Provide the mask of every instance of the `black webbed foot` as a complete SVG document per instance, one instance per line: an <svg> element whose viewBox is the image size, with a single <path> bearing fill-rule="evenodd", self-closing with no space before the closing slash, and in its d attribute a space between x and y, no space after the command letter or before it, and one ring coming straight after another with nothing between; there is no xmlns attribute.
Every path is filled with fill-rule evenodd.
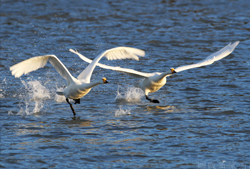
<svg viewBox="0 0 250 169"><path fill-rule="evenodd" d="M150 102L157 103L161 103L157 100L150 100Z"/></svg>
<svg viewBox="0 0 250 169"><path fill-rule="evenodd" d="M73 104L80 104L80 99L72 99L76 102Z"/></svg>
<svg viewBox="0 0 250 169"><path fill-rule="evenodd" d="M146 94L146 99L153 103L161 103L157 100L148 98L148 96Z"/></svg>

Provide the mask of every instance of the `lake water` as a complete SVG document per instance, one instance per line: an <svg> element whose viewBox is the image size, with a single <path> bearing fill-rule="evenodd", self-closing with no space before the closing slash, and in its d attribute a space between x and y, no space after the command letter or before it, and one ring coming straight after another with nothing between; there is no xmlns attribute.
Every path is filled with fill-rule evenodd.
<svg viewBox="0 0 250 169"><path fill-rule="evenodd" d="M52 1L17 1L1 0L0 64L1 76L0 96L1 140L0 168L129 168L250 168L250 61L250 3L246 0L228 0L188 1L172 0L138 1L134 0L128 1L115 0L83 1L64 0ZM113 71L96 68L92 77L92 81L105 76L110 83L93 88L91 92L81 99L81 104L74 105L77 115L77 119L73 121L71 109L63 97L56 96L55 90L64 88L67 84L49 63L41 69L19 78L12 77L9 67L30 57L49 54L55 54L76 78L87 65L78 56L68 51L72 48L92 59L104 50L119 46L129 46L145 50L146 56L137 61L129 60L107 61L104 57L100 62L105 64L130 68L145 72L165 71L172 67L195 63L203 59L212 53L217 51L229 43L240 40L240 43L232 54L220 61L208 66L181 72L168 78L167 84L158 91L149 95L152 98L160 100L159 104L150 103L145 98L143 92L132 86L138 79Z"/></svg>

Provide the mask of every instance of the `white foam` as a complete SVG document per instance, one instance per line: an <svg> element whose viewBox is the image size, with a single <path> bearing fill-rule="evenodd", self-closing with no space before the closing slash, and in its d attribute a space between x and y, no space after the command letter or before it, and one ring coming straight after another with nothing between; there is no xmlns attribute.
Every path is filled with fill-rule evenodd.
<svg viewBox="0 0 250 169"><path fill-rule="evenodd" d="M19 104L20 109L17 115L30 115L39 112L44 106L44 101L51 98L49 90L38 81L37 80L33 80L26 82L22 80L21 81L25 88L25 92L18 97L20 97L22 101ZM23 107L22 103L23 101L24 105Z"/></svg>
<svg viewBox="0 0 250 169"><path fill-rule="evenodd" d="M122 87L118 86L117 92L117 96L116 96L115 100L120 101L132 102L136 102L140 101L143 96L144 98L144 94L143 92L140 88L132 87L130 86L126 88L122 88L122 92L121 92L118 90Z"/></svg>
<svg viewBox="0 0 250 169"><path fill-rule="evenodd" d="M115 116L128 115L132 114L130 112L130 110L123 110L120 106L119 110L116 110L115 112Z"/></svg>
<svg viewBox="0 0 250 169"><path fill-rule="evenodd" d="M4 88L5 87L7 83L6 79L5 77L2 81L2 83L0 83L0 98L4 98L5 96L4 97L5 93ZM1 80L1 79L0 78L0 80Z"/></svg>
<svg viewBox="0 0 250 169"><path fill-rule="evenodd" d="M55 94L55 100L57 103L66 102L66 100L65 96L61 95ZM63 91L64 88L60 87L57 87L56 91ZM55 91L55 93L56 93L56 92Z"/></svg>
<svg viewBox="0 0 250 169"><path fill-rule="evenodd" d="M8 111L8 115L15 115L11 112L13 111Z"/></svg>
<svg viewBox="0 0 250 169"><path fill-rule="evenodd" d="M0 94L0 98L4 98L4 95L1 93ZM4 92L3 91L1 88L0 91L0 92Z"/></svg>

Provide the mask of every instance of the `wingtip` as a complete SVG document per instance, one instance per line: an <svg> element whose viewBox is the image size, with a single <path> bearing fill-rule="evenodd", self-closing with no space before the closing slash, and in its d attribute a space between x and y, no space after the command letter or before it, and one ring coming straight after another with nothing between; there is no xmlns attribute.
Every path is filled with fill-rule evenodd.
<svg viewBox="0 0 250 169"><path fill-rule="evenodd" d="M237 45L241 42L239 41L237 41L232 44L230 44L231 49L232 51L237 47L235 46L239 46Z"/></svg>
<svg viewBox="0 0 250 169"><path fill-rule="evenodd" d="M233 43L233 44L231 45L236 47L240 42L241 41L237 41Z"/></svg>
<svg viewBox="0 0 250 169"><path fill-rule="evenodd" d="M10 71L14 70L13 69L13 66L9 67Z"/></svg>
<svg viewBox="0 0 250 169"><path fill-rule="evenodd" d="M145 51L144 54L140 57L145 57L146 53L145 55Z"/></svg>
<svg viewBox="0 0 250 169"><path fill-rule="evenodd" d="M16 77L14 78L18 78L17 72L16 74L14 68L15 65L14 65L9 68L11 72L12 75ZM20 77L20 76L19 75L19 77Z"/></svg>
<svg viewBox="0 0 250 169"><path fill-rule="evenodd" d="M142 53L138 56L144 57L145 55L145 51L141 49L139 49L141 52Z"/></svg>
<svg viewBox="0 0 250 169"><path fill-rule="evenodd" d="M22 75L23 74L19 74L12 71L11 74L16 78L20 78Z"/></svg>

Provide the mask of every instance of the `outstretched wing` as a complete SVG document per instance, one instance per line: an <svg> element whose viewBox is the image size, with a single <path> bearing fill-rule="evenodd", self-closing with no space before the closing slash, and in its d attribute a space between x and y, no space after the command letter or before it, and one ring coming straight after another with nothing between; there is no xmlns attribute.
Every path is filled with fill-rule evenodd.
<svg viewBox="0 0 250 169"><path fill-rule="evenodd" d="M179 72L190 69L204 66L209 65L227 56L231 53L232 53L235 48L239 43L239 41L234 42L233 44L229 43L228 45L224 47L220 50L212 54L205 59L195 64L188 65L182 66L175 68L175 72Z"/></svg>
<svg viewBox="0 0 250 169"><path fill-rule="evenodd" d="M139 57L137 56L144 56L145 54L146 53L142 50L134 48L128 47L117 47L105 51L96 57L93 61L89 59L86 59L86 62L90 63L86 69L78 76L78 79L81 79L85 81L86 82L90 82L90 79L93 71L97 64L99 66L101 65L105 67L107 65L100 64L98 63L101 58L105 56L108 60L126 59L130 59L139 60ZM83 56L79 53L71 49L70 50L70 51L78 55L84 60L85 57ZM105 68L108 69L110 68ZM114 68L113 66L112 68Z"/></svg>
<svg viewBox="0 0 250 169"><path fill-rule="evenodd" d="M70 73L68 70L60 60L54 55L43 55L45 56L41 56L33 57L29 59L23 61L10 67L10 70L12 73L16 78L20 77L24 74L28 74L28 73L36 70L45 66L46 65L48 60L62 77L68 81L68 84L74 78Z"/></svg>
<svg viewBox="0 0 250 169"><path fill-rule="evenodd" d="M120 72L126 73L132 76L139 78L143 78L148 77L152 75L152 73L146 73L137 71L132 69L117 67L105 65L106 64L97 63L97 66L102 67L100 68L108 69ZM92 61L92 60L84 56L78 52L73 50L74 49L70 49L69 51L76 54L83 60L88 63L91 63Z"/></svg>

